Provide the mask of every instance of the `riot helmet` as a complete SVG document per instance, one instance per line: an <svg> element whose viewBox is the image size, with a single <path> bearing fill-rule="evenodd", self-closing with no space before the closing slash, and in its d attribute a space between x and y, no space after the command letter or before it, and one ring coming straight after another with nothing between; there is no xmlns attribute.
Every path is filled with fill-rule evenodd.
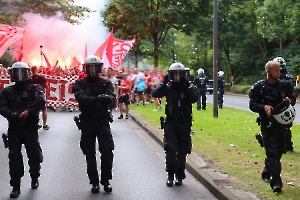
<svg viewBox="0 0 300 200"><path fill-rule="evenodd" d="M296 116L296 112L295 108L291 105L289 101L283 101L272 110L272 114L276 121L281 124L289 124L293 122Z"/></svg>
<svg viewBox="0 0 300 200"><path fill-rule="evenodd" d="M98 77L99 73L102 73L103 63L100 58L94 55L92 55L87 57L86 57L84 61L83 67L84 73L88 75L88 77Z"/></svg>
<svg viewBox="0 0 300 200"><path fill-rule="evenodd" d="M181 77L185 77L186 73L184 65L181 63L174 63L169 67L168 74L169 80L173 82L181 82L179 81L183 78Z"/></svg>
<svg viewBox="0 0 300 200"><path fill-rule="evenodd" d="M224 78L224 72L223 71L219 71L218 73L218 77L223 78Z"/></svg>
<svg viewBox="0 0 300 200"><path fill-rule="evenodd" d="M26 81L31 79L30 71L30 67L24 62L15 62L11 67L9 71L11 78L11 82L21 82Z"/></svg>
<svg viewBox="0 0 300 200"><path fill-rule="evenodd" d="M204 75L204 71L201 67L199 70L198 68L198 75Z"/></svg>
<svg viewBox="0 0 300 200"><path fill-rule="evenodd" d="M272 60L275 61L279 63L280 65L280 71L284 71L287 70L286 63L286 61L281 57L277 57Z"/></svg>
<svg viewBox="0 0 300 200"><path fill-rule="evenodd" d="M186 74L190 74L190 69L186 67L185 68Z"/></svg>

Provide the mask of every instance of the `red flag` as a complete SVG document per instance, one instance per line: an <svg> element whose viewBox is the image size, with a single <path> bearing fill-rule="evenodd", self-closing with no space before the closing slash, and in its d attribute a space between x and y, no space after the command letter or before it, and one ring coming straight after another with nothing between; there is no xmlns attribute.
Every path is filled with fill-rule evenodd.
<svg viewBox="0 0 300 200"><path fill-rule="evenodd" d="M103 53L107 45L107 44L109 37L108 37L104 43L98 48L94 54L95 55L99 57L101 59L103 59Z"/></svg>
<svg viewBox="0 0 300 200"><path fill-rule="evenodd" d="M88 56L87 53L87 44L86 42L85 46L84 59Z"/></svg>
<svg viewBox="0 0 300 200"><path fill-rule="evenodd" d="M109 62L110 66L112 66L113 60L112 62L113 56L113 46L114 42L113 27L112 30L108 38L108 40L106 48L106 55Z"/></svg>
<svg viewBox="0 0 300 200"><path fill-rule="evenodd" d="M22 39L22 43L20 48L20 52L19 56L17 60L19 62L21 62L23 58L23 37Z"/></svg>
<svg viewBox="0 0 300 200"><path fill-rule="evenodd" d="M43 52L42 53L42 54L46 62L48 70L49 69L51 69L51 65L49 61Z"/></svg>
<svg viewBox="0 0 300 200"><path fill-rule="evenodd" d="M70 67L76 67L74 66L79 67L81 64L75 56L74 56L70 65Z"/></svg>
<svg viewBox="0 0 300 200"><path fill-rule="evenodd" d="M108 62L105 62L105 58L103 59L104 61L104 68L106 68L110 66L116 69L119 67L122 62L122 61L128 52L132 47L135 41L135 37L133 40L123 40L116 38L113 37L113 41L108 43L106 50L106 55Z"/></svg>
<svg viewBox="0 0 300 200"><path fill-rule="evenodd" d="M8 47L12 45L14 43L21 38L22 38L23 34L24 28L13 27L8 25L2 24L0 24L0 57L4 54Z"/></svg>
<svg viewBox="0 0 300 200"><path fill-rule="evenodd" d="M135 41L135 37L133 40L122 40L114 37L113 34L113 28L110 34L106 40L97 50L97 51L93 54L99 57L103 61L104 65L104 69L105 69L111 66L112 67L116 69L117 69L128 52L132 47Z"/></svg>

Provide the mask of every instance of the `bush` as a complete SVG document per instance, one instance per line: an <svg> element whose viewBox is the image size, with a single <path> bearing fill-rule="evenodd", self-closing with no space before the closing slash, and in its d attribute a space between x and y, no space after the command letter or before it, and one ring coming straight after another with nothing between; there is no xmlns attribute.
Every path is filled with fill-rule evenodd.
<svg viewBox="0 0 300 200"><path fill-rule="evenodd" d="M230 89L231 92L236 93L242 94L246 94L248 95L252 86L253 85L233 85Z"/></svg>

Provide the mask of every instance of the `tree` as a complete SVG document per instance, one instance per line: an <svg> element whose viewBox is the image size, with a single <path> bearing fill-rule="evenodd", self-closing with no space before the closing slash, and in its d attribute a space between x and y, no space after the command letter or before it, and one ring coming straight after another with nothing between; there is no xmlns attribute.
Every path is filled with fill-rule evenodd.
<svg viewBox="0 0 300 200"><path fill-rule="evenodd" d="M133 27L133 32L137 32L144 35L141 40L149 40L153 41L153 50L154 66L157 67L158 65L158 49L165 39L170 28L176 28L177 30L184 29L188 32L192 29L186 27L188 24L193 21L190 15L196 16L199 7L199 0L193 0L186 2L181 2L174 0L112 0L110 4L107 8L104 15L104 24L110 27ZM110 14L112 14L119 17L109 17ZM205 8L201 7L203 11L204 12ZM201 2L208 0L202 0ZM123 35L124 38L127 35ZM112 10L111 5L113 8Z"/></svg>
<svg viewBox="0 0 300 200"><path fill-rule="evenodd" d="M65 20L73 24L80 23L79 21L87 17L87 13L96 12L86 7L75 5L73 0L34 0L12 1L8 1L0 0L1 11L0 12L0 23L6 23L13 24L20 20L23 13L29 12L42 14L40 15L45 16L51 16L55 15L58 11L62 12Z"/></svg>
<svg viewBox="0 0 300 200"><path fill-rule="evenodd" d="M300 20L300 16L299 12L300 8L300 2L293 0L279 0L275 1L269 0L265 0L263 6L258 7L257 11L258 31L262 36L266 38L270 41L279 41L280 52L283 50L283 41L288 39L291 36L299 38L300 28L299 30Z"/></svg>

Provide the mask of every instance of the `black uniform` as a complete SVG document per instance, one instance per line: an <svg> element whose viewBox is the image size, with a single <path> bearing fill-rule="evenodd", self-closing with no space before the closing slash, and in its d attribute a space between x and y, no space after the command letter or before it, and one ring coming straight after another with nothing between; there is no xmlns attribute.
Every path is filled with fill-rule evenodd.
<svg viewBox="0 0 300 200"><path fill-rule="evenodd" d="M261 131L263 135L263 141L266 152L265 166L261 176L264 180L272 178L270 182L271 189L276 185L282 187L282 181L280 176L281 170L281 165L280 160L283 153L286 153L285 142L286 125L281 124L276 121L273 117L268 118L264 110L264 105L270 105L274 108L280 103L281 103L284 97L289 97L293 106L296 101L296 99L289 85L286 81L279 80L274 84L269 84L264 80L260 80L253 85L249 95L250 100L249 105L250 110L259 114L261 118Z"/></svg>
<svg viewBox="0 0 300 200"><path fill-rule="evenodd" d="M225 90L225 82L224 77L218 77L218 104L219 108L222 108L223 106L223 98Z"/></svg>
<svg viewBox="0 0 300 200"><path fill-rule="evenodd" d="M72 87L72 91L79 104L79 109L81 112L80 117L81 135L80 146L83 153L86 157L87 167L87 173L91 184L99 184L99 177L97 167L95 145L97 138L101 155L101 184L111 179L112 179L112 171L113 157L114 143L109 124L110 117L108 109L108 104L115 100L115 95L112 82L105 78L97 78L89 79L89 77L76 80Z"/></svg>
<svg viewBox="0 0 300 200"><path fill-rule="evenodd" d="M189 73L187 73L186 78L191 84L194 80L194 76Z"/></svg>
<svg viewBox="0 0 300 200"><path fill-rule="evenodd" d="M13 85L3 89L0 95L0 114L8 120L8 125L9 163L10 185L14 187L20 187L20 181L24 174L24 168L22 152L21 151L23 143L27 153L29 168L29 172L32 179L35 180L40 176L40 170L43 159L42 150L38 138L38 132L39 112L45 105L45 95L42 86L38 84L32 84L30 80L21 82L17 82ZM29 110L29 115L23 119L20 118L20 114L25 110Z"/></svg>
<svg viewBox="0 0 300 200"><path fill-rule="evenodd" d="M292 134L290 129L292 126L292 122L291 125L290 123L288 127L287 125L286 132L286 147L287 151L293 151L293 149ZM285 70L281 70L281 72L280 79L283 80L288 81L290 84L291 89L293 92L294 88L295 81L293 77L290 73Z"/></svg>
<svg viewBox="0 0 300 200"><path fill-rule="evenodd" d="M170 176L171 173L174 176L175 173L176 178L185 179L185 171L186 155L191 153L191 137L190 135L191 131L192 109L192 103L194 103L198 100L197 91L195 87L189 87L188 81L184 78L182 78L182 81L178 83L165 82L157 87L152 94L153 97L158 98L166 97L167 104L165 108L166 120L164 126L164 148L166 156L166 170ZM168 75L166 75L165 80L166 80Z"/></svg>
<svg viewBox="0 0 300 200"><path fill-rule="evenodd" d="M206 108L206 91L207 93L206 85L208 84L209 80L204 74L197 75L193 83L197 88L198 93L199 97L198 95L197 108L197 110L200 110L201 108L201 99L202 101L202 109L205 110Z"/></svg>

